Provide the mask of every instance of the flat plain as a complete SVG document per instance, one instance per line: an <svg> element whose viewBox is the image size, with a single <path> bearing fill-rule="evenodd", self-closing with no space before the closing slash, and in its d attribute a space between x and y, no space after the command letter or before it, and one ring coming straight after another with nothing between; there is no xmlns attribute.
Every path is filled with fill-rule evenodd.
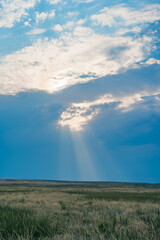
<svg viewBox="0 0 160 240"><path fill-rule="evenodd" d="M119 240L160 240L160 184L117 183L107 182L70 182L40 181L32 180L28 181L22 180L0 180L0 240L50 240Z"/></svg>

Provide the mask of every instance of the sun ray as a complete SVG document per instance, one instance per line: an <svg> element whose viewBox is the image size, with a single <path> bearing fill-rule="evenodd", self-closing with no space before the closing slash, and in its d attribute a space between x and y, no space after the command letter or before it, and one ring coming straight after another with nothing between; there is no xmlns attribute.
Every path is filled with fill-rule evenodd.
<svg viewBox="0 0 160 240"><path fill-rule="evenodd" d="M73 140L74 149L75 153L75 158L79 172L80 178L80 180L91 181L95 181L99 179L97 171L94 165L94 158L89 145L86 138L84 133L82 132L84 131L78 132L74 132L72 131L71 133Z"/></svg>
<svg viewBox="0 0 160 240"><path fill-rule="evenodd" d="M58 163L58 175L60 180L71 180L76 179L77 181L79 177L78 172L74 158L73 143L72 138L70 132L65 129L60 128L59 142L59 146Z"/></svg>

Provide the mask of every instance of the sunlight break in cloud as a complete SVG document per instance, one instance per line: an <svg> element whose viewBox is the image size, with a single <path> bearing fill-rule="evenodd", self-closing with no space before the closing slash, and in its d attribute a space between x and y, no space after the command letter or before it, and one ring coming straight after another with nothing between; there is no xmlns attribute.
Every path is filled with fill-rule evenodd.
<svg viewBox="0 0 160 240"><path fill-rule="evenodd" d="M7 0L9 1L2 0L0 3L1 4L0 13L0 27L4 27L9 28L13 27L13 26L16 22L20 22L22 18L28 15L27 10L34 7L37 2L40 2L40 0L28 0L30 1L22 0Z"/></svg>
<svg viewBox="0 0 160 240"><path fill-rule="evenodd" d="M60 39L44 40L39 40L31 46L27 47L12 54L8 55L1 60L0 69L0 86L1 84L0 94L15 94L22 91L35 90L43 90L52 93L63 89L75 84L84 83L103 76L115 74L135 67L135 64L145 60L152 49L152 38L146 37L141 37L137 39L130 37L120 37L118 36L114 37L97 34L89 28L79 26L74 29L73 34L69 33L63 34Z"/></svg>
<svg viewBox="0 0 160 240"><path fill-rule="evenodd" d="M107 94L100 97L94 101L88 102L76 103L72 103L70 107L69 107L61 114L60 119L59 119L57 124L63 127L66 126L72 131L82 131L89 121L93 119L100 111L102 105L106 105L111 103L115 103L116 104L114 108L117 110L119 109L123 112L125 112L130 111L133 107L134 104L144 101L143 97L153 97L156 99L158 94L160 94L160 89L159 91L149 92L145 92L135 93L133 94L120 97L116 97L111 94Z"/></svg>

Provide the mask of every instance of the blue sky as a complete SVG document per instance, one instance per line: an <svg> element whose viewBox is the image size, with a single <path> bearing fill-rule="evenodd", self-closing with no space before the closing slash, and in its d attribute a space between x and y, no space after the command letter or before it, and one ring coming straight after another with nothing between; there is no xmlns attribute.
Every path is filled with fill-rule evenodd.
<svg viewBox="0 0 160 240"><path fill-rule="evenodd" d="M135 1L77 0L0 0L0 178L7 178L70 180L127 181L136 182L160 182L160 141L159 137L160 123L160 27L160 2L155 0Z"/></svg>

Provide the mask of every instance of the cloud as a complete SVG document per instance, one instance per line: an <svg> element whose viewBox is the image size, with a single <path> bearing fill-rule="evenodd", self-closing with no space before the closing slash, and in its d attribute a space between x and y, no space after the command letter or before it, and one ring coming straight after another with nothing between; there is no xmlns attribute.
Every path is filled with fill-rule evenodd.
<svg viewBox="0 0 160 240"><path fill-rule="evenodd" d="M126 28L122 28L117 31L116 34L117 35L124 35L128 33L137 33L141 32L141 28L137 26L135 27L134 27L130 29Z"/></svg>
<svg viewBox="0 0 160 240"><path fill-rule="evenodd" d="M112 95L113 94L107 94L100 97L94 101L88 102L76 103L72 103L70 107L69 107L63 112L62 113L59 120L58 121L58 125L63 127L67 126L72 131L82 131L88 123L91 120L101 111L101 107L104 105L108 105L112 103L115 103L114 108L116 110L121 110L122 112L126 112L132 110L134 105L138 103L143 102L145 97L149 97L153 98L153 96L155 100L159 101L159 98L157 97L160 93L160 88L159 90L151 92L146 92L146 91L135 93L129 95L117 97Z"/></svg>
<svg viewBox="0 0 160 240"><path fill-rule="evenodd" d="M1 59L0 70L0 86L1 84L0 94L15 94L22 91L37 90L43 90L52 93L61 90L78 83L84 83L103 76L117 74L131 68L135 68L136 64L147 59L149 54L152 49L152 38L146 37L141 37L137 39L128 36L123 37L119 36L114 37L97 34L91 29L85 27L79 26L74 29L73 34L69 32L61 35L60 39L44 40L39 40L31 46L26 47L12 54L8 55ZM46 29L34 29L26 34L42 34Z"/></svg>
<svg viewBox="0 0 160 240"><path fill-rule="evenodd" d="M40 12L36 12L36 22L38 23L40 21L44 22L46 19L48 15L48 14L44 12L38 13Z"/></svg>
<svg viewBox="0 0 160 240"><path fill-rule="evenodd" d="M145 62L141 64L149 65L156 64L160 64L160 60L152 58L149 59Z"/></svg>
<svg viewBox="0 0 160 240"><path fill-rule="evenodd" d="M63 28L66 29L70 29L71 30L75 23L74 21L68 21L64 26L63 24Z"/></svg>
<svg viewBox="0 0 160 240"><path fill-rule="evenodd" d="M53 18L55 15L55 11L53 10L50 12L40 12L42 13L36 12L36 23L39 23L40 21L44 22L47 18Z"/></svg>
<svg viewBox="0 0 160 240"><path fill-rule="evenodd" d="M80 19L76 22L72 21L68 21L66 24L62 25L58 24L53 27L53 30L56 31L61 32L67 30L71 31L71 30L77 26L83 25L84 24L86 20L84 19Z"/></svg>
<svg viewBox="0 0 160 240"><path fill-rule="evenodd" d="M27 10L34 7L37 2L40 2L40 0L32 0L28 1L24 0L6 0L8 1L2 0L0 4L1 4L0 13L0 27L4 27L9 28L13 27L16 22L20 22L22 18L27 16L28 15Z"/></svg>
<svg viewBox="0 0 160 240"><path fill-rule="evenodd" d="M61 0L48 0L50 4L54 4L52 5L57 4L60 2L61 2Z"/></svg>
<svg viewBox="0 0 160 240"><path fill-rule="evenodd" d="M78 11L77 11L73 12L69 12L66 14L70 17L75 17L80 14L79 13Z"/></svg>
<svg viewBox="0 0 160 240"><path fill-rule="evenodd" d="M53 18L55 15L55 10L52 10L48 15L49 18Z"/></svg>
<svg viewBox="0 0 160 240"><path fill-rule="evenodd" d="M63 26L59 24L58 24L54 26L53 29L55 31L62 32L63 30Z"/></svg>
<svg viewBox="0 0 160 240"><path fill-rule="evenodd" d="M79 3L89 3L94 1L96 0L73 0Z"/></svg>
<svg viewBox="0 0 160 240"><path fill-rule="evenodd" d="M151 5L147 5L145 8L136 10L135 9L126 7L122 5L118 5L113 7L106 7L102 10L101 10L99 14L95 14L91 16L91 20L95 23L99 24L103 26L108 26L110 27L114 25L120 25L128 26L137 24L150 23L160 20L160 4L149 4Z"/></svg>
<svg viewBox="0 0 160 240"><path fill-rule="evenodd" d="M77 25L83 25L86 21L86 19L80 19L77 21Z"/></svg>
<svg viewBox="0 0 160 240"><path fill-rule="evenodd" d="M24 24L26 26L30 26L32 25L28 22L30 21L25 21Z"/></svg>
<svg viewBox="0 0 160 240"><path fill-rule="evenodd" d="M25 34L29 35L38 35L43 33L46 32L46 29L39 28L35 28L30 31Z"/></svg>

